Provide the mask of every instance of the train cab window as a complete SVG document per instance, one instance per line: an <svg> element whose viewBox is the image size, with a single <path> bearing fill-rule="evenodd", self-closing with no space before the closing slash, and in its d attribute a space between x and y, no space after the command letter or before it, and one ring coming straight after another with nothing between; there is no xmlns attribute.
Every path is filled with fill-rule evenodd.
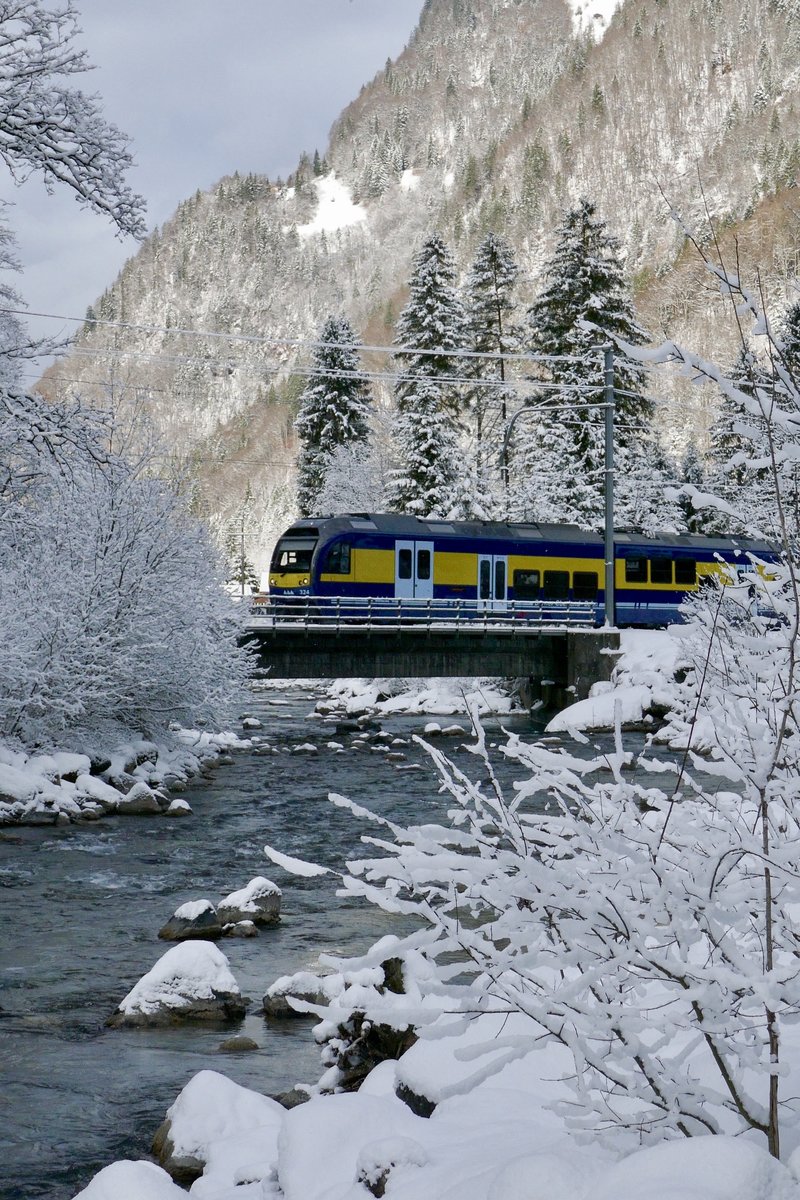
<svg viewBox="0 0 800 1200"><path fill-rule="evenodd" d="M569 572L565 571L544 571L544 579L543 594L545 599L550 600L564 600L568 599L569 593Z"/></svg>
<svg viewBox="0 0 800 1200"><path fill-rule="evenodd" d="M316 539L284 538L277 543L270 568L272 572L280 574L302 572L306 572L310 570L313 553L316 546Z"/></svg>
<svg viewBox="0 0 800 1200"><path fill-rule="evenodd" d="M644 558L627 558L625 561L625 579L626 583L646 583L648 578L647 569L647 560Z"/></svg>
<svg viewBox="0 0 800 1200"><path fill-rule="evenodd" d="M677 559L675 562L675 580L676 584L689 585L694 585L697 581L697 569L695 560L685 560Z"/></svg>
<svg viewBox="0 0 800 1200"><path fill-rule="evenodd" d="M596 601L598 593L598 576L596 572L580 572L576 571L573 575L573 595L575 600L586 601Z"/></svg>
<svg viewBox="0 0 800 1200"><path fill-rule="evenodd" d="M417 580L429 580L431 577L431 551L426 549L420 549L417 554Z"/></svg>
<svg viewBox="0 0 800 1200"><path fill-rule="evenodd" d="M650 560L650 581L655 584L672 584L673 580L672 565L672 560L668 558L655 558Z"/></svg>
<svg viewBox="0 0 800 1200"><path fill-rule="evenodd" d="M397 574L399 579L411 579L413 566L412 553L411 548L401 548L398 552Z"/></svg>
<svg viewBox="0 0 800 1200"><path fill-rule="evenodd" d="M337 542L329 549L323 570L325 573L345 575L350 574L351 568L351 545L346 542Z"/></svg>
<svg viewBox="0 0 800 1200"><path fill-rule="evenodd" d="M539 598L540 576L539 571L531 570L515 570L513 574L513 586L515 599L526 600L535 600Z"/></svg>

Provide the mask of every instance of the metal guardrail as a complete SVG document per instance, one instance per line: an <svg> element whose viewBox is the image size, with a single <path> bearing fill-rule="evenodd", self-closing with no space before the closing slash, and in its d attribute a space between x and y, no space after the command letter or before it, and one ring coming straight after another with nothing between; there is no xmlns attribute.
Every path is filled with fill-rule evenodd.
<svg viewBox="0 0 800 1200"><path fill-rule="evenodd" d="M428 629L520 633L540 631L544 628L593 627L597 620L597 605L590 601L484 601L460 599L433 599L330 597L269 599L251 602L248 626L252 628L296 627L337 632L357 629L386 631L408 629Z"/></svg>

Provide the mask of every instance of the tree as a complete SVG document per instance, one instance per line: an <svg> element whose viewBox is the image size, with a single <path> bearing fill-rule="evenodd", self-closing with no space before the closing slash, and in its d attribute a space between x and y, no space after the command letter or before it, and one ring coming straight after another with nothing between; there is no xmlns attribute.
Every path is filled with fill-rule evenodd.
<svg viewBox="0 0 800 1200"><path fill-rule="evenodd" d="M397 411L394 431L396 465L391 475L390 500L396 510L424 516L462 511L468 502L458 444L458 416L461 406L461 390L457 381L459 366L458 352L465 344L464 312L455 287L455 267L441 235L435 232L424 242L414 260L409 300L399 317L395 336L400 374L395 390Z"/></svg>
<svg viewBox="0 0 800 1200"><path fill-rule="evenodd" d="M101 746L101 738L163 733L170 721L219 723L230 719L230 705L245 680L246 658L235 645L239 629L231 602L222 587L224 575L205 528L188 514L189 495L158 476L162 452L152 441L144 447L140 413L135 436L111 414L86 413L77 406L54 406L6 391L0 394L0 486L4 502L0 539L0 735L28 744Z"/></svg>
<svg viewBox="0 0 800 1200"><path fill-rule="evenodd" d="M308 516L316 511L319 496L324 486L331 457L339 447L366 443L369 433L369 413L371 400L368 388L361 371L355 334L345 316L329 316L323 324L308 380L300 396L300 404L295 426L299 440L297 496L300 514Z"/></svg>
<svg viewBox="0 0 800 1200"><path fill-rule="evenodd" d="M601 526L603 509L603 411L602 346L615 337L634 347L648 340L635 318L624 279L618 241L609 234L593 203L584 198L566 214L558 231L555 251L544 270L546 287L528 311L529 349L542 357L540 376L545 386L535 402L547 404L554 411L545 418L553 424L555 446L559 444L558 430L569 424L568 443L577 459L568 466L567 485L559 489L561 517L591 527ZM648 430L653 406L643 393L645 374L642 364L618 350L615 357L617 478L622 491L628 464ZM564 468L563 452L557 462L526 462L522 469L557 478Z"/></svg>
<svg viewBox="0 0 800 1200"><path fill-rule="evenodd" d="M514 308L513 293L519 271L510 246L495 233L489 233L480 244L471 270L463 286L468 350L487 357L466 360L466 373L476 382L470 393L470 408L475 446L475 480L488 515L500 515L507 506L498 486L498 468L502 474L505 464L500 461L510 406L514 405L516 394L508 379L508 368L504 356L519 350L518 332L511 321Z"/></svg>
<svg viewBox="0 0 800 1200"><path fill-rule="evenodd" d="M247 591L259 591L260 581L253 563L248 554L248 542L250 537L254 503L251 489L248 483L244 497L235 514L228 522L225 538L225 554L228 572L227 583L236 585L240 589L240 594L243 598Z"/></svg>

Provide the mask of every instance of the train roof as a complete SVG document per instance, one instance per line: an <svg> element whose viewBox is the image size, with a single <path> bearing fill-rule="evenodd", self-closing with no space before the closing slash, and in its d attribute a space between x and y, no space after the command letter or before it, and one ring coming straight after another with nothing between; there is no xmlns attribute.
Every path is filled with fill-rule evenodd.
<svg viewBox="0 0 800 1200"><path fill-rule="evenodd" d="M413 538L439 537L444 538L485 538L509 541L549 541L590 545L603 545L603 535L574 525L529 522L461 521L387 513L352 513L334 516L305 518L297 521L283 536L299 535L327 537L346 532L369 532ZM663 533L648 535L628 530L616 530L614 536L616 546L620 548L653 547L710 552L736 549L757 554L767 552L777 554L777 548L766 542L746 537Z"/></svg>

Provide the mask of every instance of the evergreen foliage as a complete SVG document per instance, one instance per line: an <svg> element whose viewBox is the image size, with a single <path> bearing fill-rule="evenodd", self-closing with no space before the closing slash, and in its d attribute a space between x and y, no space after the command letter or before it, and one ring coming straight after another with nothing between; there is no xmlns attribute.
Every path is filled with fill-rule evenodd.
<svg viewBox="0 0 800 1200"><path fill-rule="evenodd" d="M468 502L461 456L458 445L458 415L461 405L462 389L455 380L462 361L450 352L464 348L466 335L464 311L457 292L455 269L449 250L439 232L428 237L415 257L409 286L410 297L397 322L395 344L405 351L397 356L401 374L395 389L397 412L394 431L396 464L391 477L390 500L395 510L421 516L463 513Z"/></svg>
<svg viewBox="0 0 800 1200"><path fill-rule="evenodd" d="M512 249L504 239L495 233L488 233L481 243L464 287L468 350L481 354L497 356L519 352L519 333L513 322L514 290L519 271ZM501 491L508 481L503 478L502 448L509 415L515 406L516 393L508 378L508 369L505 359L500 356L465 360L466 372L477 384L469 393L471 431L474 447L475 481L486 515L501 515L507 502Z"/></svg>
<svg viewBox="0 0 800 1200"><path fill-rule="evenodd" d="M598 527L602 523L604 440L603 346L614 336L634 346L643 344L648 338L636 320L624 278L618 240L610 235L593 202L584 198L564 216L554 252L544 270L546 287L528 311L530 351L547 358L540 366L540 376L549 385L535 401L553 411L543 414L551 433L539 450L527 443L536 456L536 505L541 495L562 520L573 520L586 527ZM617 390L615 438L620 496L626 474L648 432L654 407L644 394L644 366L616 350L614 383ZM569 475L564 475L564 443L570 447Z"/></svg>
<svg viewBox="0 0 800 1200"><path fill-rule="evenodd" d="M362 377L355 333L346 318L332 315L327 318L320 332L319 343L314 353L312 372L300 396L300 406L294 424L300 443L297 466L297 501L301 515L312 515L324 484L331 456L338 447L366 441L369 434L369 414L371 399L368 387Z"/></svg>

